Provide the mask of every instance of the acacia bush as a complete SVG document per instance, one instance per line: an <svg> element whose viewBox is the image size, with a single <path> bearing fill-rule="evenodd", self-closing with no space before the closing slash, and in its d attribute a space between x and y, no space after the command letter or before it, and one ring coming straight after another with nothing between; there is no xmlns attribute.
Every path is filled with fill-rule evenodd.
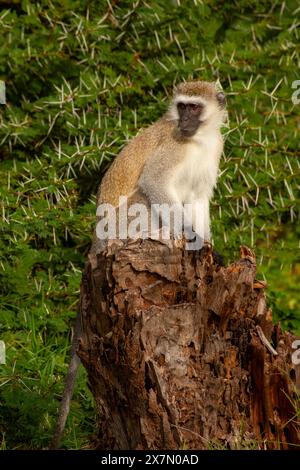
<svg viewBox="0 0 300 470"><path fill-rule="evenodd" d="M67 364L71 320L76 314L81 275L95 220L95 193L104 171L112 159L140 127L147 126L165 111L174 83L190 78L220 81L227 95L230 125L224 129L225 153L221 163L221 174L212 205L212 229L216 248L229 261L236 257L241 243L255 248L261 276L265 276L269 284L269 297L275 316L284 326L300 333L299 178L299 105L292 104L293 82L299 78L299 9L294 0L276 3L272 1L244 0L231 2L162 0L155 1L73 0L58 1L0 0L0 79L6 82L7 104L0 107L0 232L0 335L7 348L7 364L0 366L0 430L2 434L2 448L42 448L47 445L53 428ZM92 400L85 383L85 374L81 370L64 441L65 448L82 448L89 445L94 426Z"/></svg>

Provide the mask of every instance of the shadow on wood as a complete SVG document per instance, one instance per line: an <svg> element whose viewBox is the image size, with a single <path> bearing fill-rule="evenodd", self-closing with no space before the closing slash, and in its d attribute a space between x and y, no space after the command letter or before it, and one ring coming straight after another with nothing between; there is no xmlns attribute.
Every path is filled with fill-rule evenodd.
<svg viewBox="0 0 300 470"><path fill-rule="evenodd" d="M295 337L273 325L271 312L266 305L264 283L255 280L256 268L254 253L242 246L240 260L226 267L216 266L209 245L198 252L188 252L179 244L173 246L148 239L113 243L104 254L91 255L83 276L81 291L81 311L83 334L80 344L79 355L88 373L90 387L95 400L98 417L98 449L178 449L237 448L288 449L300 444L300 428L295 409L299 406L299 367L292 364L292 343Z"/></svg>

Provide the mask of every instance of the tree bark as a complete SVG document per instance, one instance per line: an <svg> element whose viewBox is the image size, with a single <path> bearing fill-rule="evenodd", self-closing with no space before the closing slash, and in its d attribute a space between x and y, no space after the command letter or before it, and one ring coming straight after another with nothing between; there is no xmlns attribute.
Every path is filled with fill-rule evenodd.
<svg viewBox="0 0 300 470"><path fill-rule="evenodd" d="M84 271L81 288L81 315L83 332L80 343L79 355L88 373L89 384L95 400L98 419L98 449L191 449L226 448L285 449L296 448L300 441L299 410L300 367L292 364L292 343L295 337L272 323L272 314L266 304L265 283L255 280L256 272L255 255L248 249L242 246L240 259L227 267L216 265L210 246L206 246L199 252L187 252L180 243L168 244L149 239L111 243L103 254L92 253Z"/></svg>

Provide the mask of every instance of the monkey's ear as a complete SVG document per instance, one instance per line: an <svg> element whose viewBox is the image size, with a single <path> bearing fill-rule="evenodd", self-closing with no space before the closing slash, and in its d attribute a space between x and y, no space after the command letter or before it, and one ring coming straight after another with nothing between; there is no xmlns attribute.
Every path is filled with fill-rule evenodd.
<svg viewBox="0 0 300 470"><path fill-rule="evenodd" d="M223 109L226 105L226 98L225 94L221 91L219 91L218 93L217 91L216 97L219 104Z"/></svg>

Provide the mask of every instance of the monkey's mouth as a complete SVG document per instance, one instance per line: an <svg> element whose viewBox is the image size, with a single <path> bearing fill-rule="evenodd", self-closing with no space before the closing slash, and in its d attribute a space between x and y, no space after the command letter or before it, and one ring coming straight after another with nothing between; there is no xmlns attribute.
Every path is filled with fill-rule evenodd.
<svg viewBox="0 0 300 470"><path fill-rule="evenodd" d="M197 131L202 124L204 124L205 121L204 120L200 120L197 122L197 126L193 126L193 127L186 128L179 126L180 131L182 136L185 137L192 137Z"/></svg>
<svg viewBox="0 0 300 470"><path fill-rule="evenodd" d="M192 129L184 129L180 128L181 135L184 137L190 137L194 135L196 131L196 129L190 130Z"/></svg>

